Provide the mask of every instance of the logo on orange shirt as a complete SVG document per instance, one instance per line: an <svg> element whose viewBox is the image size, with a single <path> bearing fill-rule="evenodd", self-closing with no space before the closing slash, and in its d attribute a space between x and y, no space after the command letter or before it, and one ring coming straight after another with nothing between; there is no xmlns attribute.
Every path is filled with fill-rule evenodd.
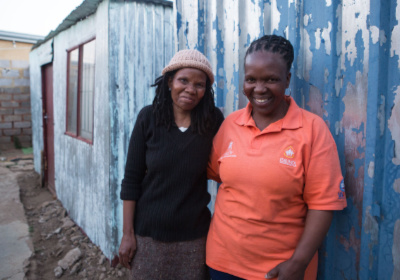
<svg viewBox="0 0 400 280"><path fill-rule="evenodd" d="M288 158L294 158L295 152L292 146L290 146L286 148L284 154L285 157Z"/></svg>
<svg viewBox="0 0 400 280"><path fill-rule="evenodd" d="M292 146L290 146L285 149L284 154L285 158L280 158L279 161L282 164L287 165L292 167L296 167L296 161L290 159L294 158L295 154L295 152Z"/></svg>
<svg viewBox="0 0 400 280"><path fill-rule="evenodd" d="M233 142L232 140L229 144L229 145L226 152L218 159L220 160L224 158L231 157L236 157L236 155L233 150Z"/></svg>

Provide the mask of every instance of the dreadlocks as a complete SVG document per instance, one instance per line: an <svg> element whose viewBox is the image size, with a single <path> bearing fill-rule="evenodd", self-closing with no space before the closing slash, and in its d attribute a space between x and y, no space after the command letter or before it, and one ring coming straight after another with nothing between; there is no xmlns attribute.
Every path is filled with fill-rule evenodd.
<svg viewBox="0 0 400 280"><path fill-rule="evenodd" d="M288 40L281 36L273 35L266 35L253 41L247 50L244 61L247 57L251 53L262 50L281 54L283 59L285 60L287 66L287 70L290 71L291 66L294 59L294 52L292 44Z"/></svg>
<svg viewBox="0 0 400 280"><path fill-rule="evenodd" d="M152 87L156 87L155 93L156 93L153 103L153 112L155 116L157 126L162 125L166 126L168 130L175 122L171 95L168 84L169 79L174 77L174 76L178 70L168 72L156 79ZM191 112L191 127L192 131L200 135L204 135L211 130L215 121L215 113L214 92L209 78L207 77L205 94L198 104Z"/></svg>

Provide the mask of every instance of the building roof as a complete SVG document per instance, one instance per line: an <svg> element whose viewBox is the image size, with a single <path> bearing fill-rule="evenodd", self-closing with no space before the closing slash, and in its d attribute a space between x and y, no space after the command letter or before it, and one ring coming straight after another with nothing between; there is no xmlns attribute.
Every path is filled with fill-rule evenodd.
<svg viewBox="0 0 400 280"><path fill-rule="evenodd" d="M10 41L15 42L30 43L35 44L37 41L42 40L43 40L44 36L33 35L29 34L13 32L6 31L0 30L0 40Z"/></svg>
<svg viewBox="0 0 400 280"><path fill-rule="evenodd" d="M72 11L62 22L55 30L50 32L43 40L39 41L34 45L32 49L34 49L38 47L42 44L56 36L58 34L80 21L95 13L98 6L103 0L84 0L82 4ZM110 2L118 3L133 2L139 2L148 3L159 4L172 7L173 5L171 1L161 0L110 0Z"/></svg>

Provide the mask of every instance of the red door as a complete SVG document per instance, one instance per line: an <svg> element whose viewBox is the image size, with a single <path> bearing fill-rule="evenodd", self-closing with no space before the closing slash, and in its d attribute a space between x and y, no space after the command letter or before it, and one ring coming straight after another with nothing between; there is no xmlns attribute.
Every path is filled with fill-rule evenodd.
<svg viewBox="0 0 400 280"><path fill-rule="evenodd" d="M44 163L45 171L45 181L49 189L53 195L56 195L55 188L55 179L54 156L54 128L53 105L53 68L52 64L48 64L42 67L42 78L43 100L43 116L44 138L44 145L45 159Z"/></svg>

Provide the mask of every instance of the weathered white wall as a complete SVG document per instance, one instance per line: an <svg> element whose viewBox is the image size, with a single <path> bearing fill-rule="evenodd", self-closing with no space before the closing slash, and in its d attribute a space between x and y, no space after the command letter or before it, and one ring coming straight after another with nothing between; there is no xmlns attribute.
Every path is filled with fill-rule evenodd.
<svg viewBox="0 0 400 280"><path fill-rule="evenodd" d="M174 53L173 35L174 21L172 9L169 5L155 5L151 3L128 2L110 3L110 68L109 85L110 97L109 106L111 114L111 148L110 177L111 193L113 204L113 215L115 219L113 225L113 251L116 255L122 235L122 202L119 198L121 182L123 178L129 141L138 113L144 106L152 103L155 89L151 87L157 77L159 77L164 66L168 64Z"/></svg>
<svg viewBox="0 0 400 280"><path fill-rule="evenodd" d="M109 99L108 83L109 79L108 62L108 11L109 1L103 1L99 6L96 13L81 21L54 37L53 85L54 99L54 117L55 185L57 196L67 210L70 216L85 232L94 243L100 246L106 255L111 256L109 251L111 220L111 204L109 196L110 133L109 124L109 109L108 105ZM96 52L94 106L94 128L92 145L65 134L66 128L66 101L67 79L67 50L85 42L96 36Z"/></svg>

